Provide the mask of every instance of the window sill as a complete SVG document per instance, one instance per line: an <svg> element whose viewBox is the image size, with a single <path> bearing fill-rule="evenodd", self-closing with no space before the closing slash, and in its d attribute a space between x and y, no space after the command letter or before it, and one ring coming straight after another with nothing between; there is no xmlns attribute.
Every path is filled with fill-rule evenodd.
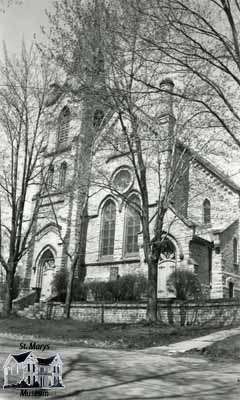
<svg viewBox="0 0 240 400"><path fill-rule="evenodd" d="M139 252L136 252L132 253L125 253L122 258L125 259L139 258Z"/></svg>
<svg viewBox="0 0 240 400"><path fill-rule="evenodd" d="M112 255L107 255L105 256L100 256L97 261L102 262L108 261L112 261L114 260L114 256Z"/></svg>

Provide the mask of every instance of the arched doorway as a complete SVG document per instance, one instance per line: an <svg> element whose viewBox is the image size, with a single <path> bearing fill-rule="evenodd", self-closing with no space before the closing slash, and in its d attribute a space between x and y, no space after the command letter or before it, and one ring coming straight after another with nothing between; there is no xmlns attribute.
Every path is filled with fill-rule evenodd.
<svg viewBox="0 0 240 400"><path fill-rule="evenodd" d="M157 297L160 298L167 298L174 297L174 295L167 290L167 280L169 276L174 270L176 267L176 248L173 242L167 237L163 240L163 241L161 245L161 251L158 266L158 274L157 293Z"/></svg>
<svg viewBox="0 0 240 400"><path fill-rule="evenodd" d="M42 297L46 297L51 291L51 280L53 269L55 266L55 258L53 253L51 249L47 248L41 255L38 261L37 266L36 287L38 294L39 298Z"/></svg>

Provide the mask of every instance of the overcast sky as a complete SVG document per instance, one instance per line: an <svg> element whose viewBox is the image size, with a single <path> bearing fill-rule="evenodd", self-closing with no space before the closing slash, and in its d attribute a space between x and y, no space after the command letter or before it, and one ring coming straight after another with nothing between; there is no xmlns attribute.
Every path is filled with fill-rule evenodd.
<svg viewBox="0 0 240 400"><path fill-rule="evenodd" d="M35 33L37 36L37 38L41 38L40 25L46 25L47 21L44 10L47 8L51 8L52 0L22 0L22 5L16 4L6 8L5 13L0 12L0 39L1 45L0 54L2 54L2 45L3 39L6 43L10 53L18 53L21 43L23 36L27 44L31 43Z"/></svg>

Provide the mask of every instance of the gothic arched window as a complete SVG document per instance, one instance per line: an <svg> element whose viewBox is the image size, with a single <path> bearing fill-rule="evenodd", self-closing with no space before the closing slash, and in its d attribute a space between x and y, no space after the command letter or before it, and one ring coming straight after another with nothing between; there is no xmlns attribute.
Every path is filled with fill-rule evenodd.
<svg viewBox="0 0 240 400"><path fill-rule="evenodd" d="M66 180L67 167L67 163L65 161L61 163L59 173L59 189L64 189Z"/></svg>
<svg viewBox="0 0 240 400"><path fill-rule="evenodd" d="M68 138L69 129L70 123L70 111L68 107L66 106L65 106L60 113L58 121L58 143L60 143L65 142Z"/></svg>
<svg viewBox="0 0 240 400"><path fill-rule="evenodd" d="M114 202L110 199L105 203L105 204L102 211L101 232L101 239L100 256L104 256L113 255L114 251L115 228L116 214L116 207Z"/></svg>
<svg viewBox="0 0 240 400"><path fill-rule="evenodd" d="M54 166L52 165L50 165L48 169L47 180L47 185L48 189L52 189L53 188L54 180Z"/></svg>
<svg viewBox="0 0 240 400"><path fill-rule="evenodd" d="M140 231L140 218L139 214L136 210L139 205L140 207L140 201L138 196L136 195L132 195L129 200L129 203L126 208L125 221L125 230L124 251L126 255L136 253L138 252L138 234Z"/></svg>
<svg viewBox="0 0 240 400"><path fill-rule="evenodd" d="M210 224L211 222L211 204L209 200L207 199L205 199L203 203L203 223L206 224Z"/></svg>

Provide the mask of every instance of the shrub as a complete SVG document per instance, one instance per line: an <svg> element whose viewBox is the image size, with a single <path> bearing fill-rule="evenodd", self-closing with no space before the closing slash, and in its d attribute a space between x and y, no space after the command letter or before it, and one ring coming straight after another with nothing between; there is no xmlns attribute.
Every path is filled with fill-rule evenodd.
<svg viewBox="0 0 240 400"><path fill-rule="evenodd" d="M86 289L88 293L91 293L95 301L102 301L108 299L110 300L111 298L111 293L108 293L106 289L106 282L100 281L93 281L85 284Z"/></svg>
<svg viewBox="0 0 240 400"><path fill-rule="evenodd" d="M55 293L58 300L62 302L65 302L67 287L67 286L69 275L68 271L66 269L62 269L56 273L53 279L52 286L53 290ZM72 298L73 301L85 301L87 297L87 287L78 279L74 279L73 283Z"/></svg>
<svg viewBox="0 0 240 400"><path fill-rule="evenodd" d="M115 280L109 281L95 281L83 283L78 279L74 280L73 284L72 301L87 301L87 295L91 293L95 301L138 301L146 294L147 286L147 281L146 277L140 274L135 275L133 274L127 274ZM64 269L56 273L52 283L52 287L58 301L64 302L66 297L66 291L69 273Z"/></svg>
<svg viewBox="0 0 240 400"><path fill-rule="evenodd" d="M85 284L78 279L74 279L73 283L72 298L73 301L86 301L87 297L87 288Z"/></svg>
<svg viewBox="0 0 240 400"><path fill-rule="evenodd" d="M201 296L201 285L199 280L197 276L191 271L183 269L177 269L171 273L167 281L167 287L170 292L175 294L177 299L182 300L195 299L199 299Z"/></svg>
<svg viewBox="0 0 240 400"><path fill-rule="evenodd" d="M87 290L92 292L93 298L97 301L137 301L141 299L145 294L147 287L147 279L142 275L127 274L115 280L105 282L103 281L95 281L87 283Z"/></svg>
<svg viewBox="0 0 240 400"><path fill-rule="evenodd" d="M66 269L62 269L56 273L53 279L52 284L53 293L55 293L59 301L64 302L66 297L66 293L67 285L69 274L67 270Z"/></svg>

